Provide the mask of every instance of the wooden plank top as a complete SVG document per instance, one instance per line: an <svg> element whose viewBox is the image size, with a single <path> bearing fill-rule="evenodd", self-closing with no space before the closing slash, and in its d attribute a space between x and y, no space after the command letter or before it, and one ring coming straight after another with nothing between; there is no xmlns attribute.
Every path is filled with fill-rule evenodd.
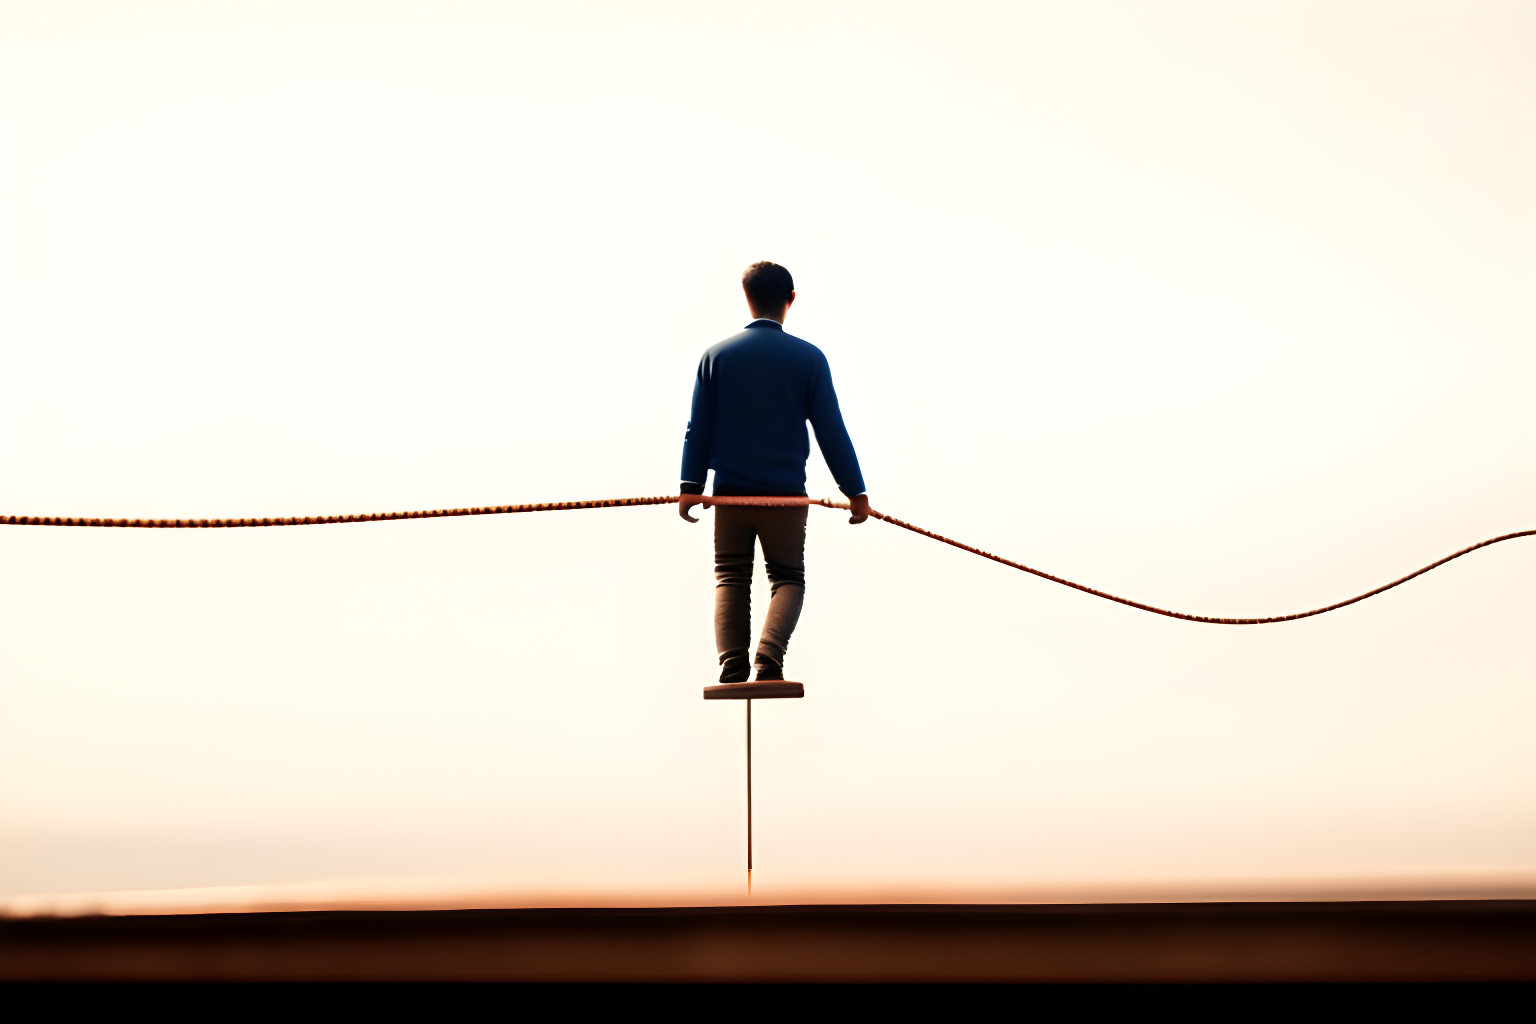
<svg viewBox="0 0 1536 1024"><path fill-rule="evenodd" d="M705 700L736 699L800 698L804 697L804 687L802 683L785 681L762 681L712 685L704 688L703 695Z"/></svg>

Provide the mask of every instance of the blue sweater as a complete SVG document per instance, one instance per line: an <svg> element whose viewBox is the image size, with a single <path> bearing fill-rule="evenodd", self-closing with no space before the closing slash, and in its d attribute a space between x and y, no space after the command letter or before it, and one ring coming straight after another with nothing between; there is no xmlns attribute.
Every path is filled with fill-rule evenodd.
<svg viewBox="0 0 1536 1024"><path fill-rule="evenodd" d="M806 420L814 427L820 449L840 489L849 497L864 493L865 487L856 456L841 415L826 357L816 346L784 332L778 322L761 319L707 351L699 364L682 458L682 493L702 494L708 468L716 470L715 495L804 495L809 444Z"/></svg>

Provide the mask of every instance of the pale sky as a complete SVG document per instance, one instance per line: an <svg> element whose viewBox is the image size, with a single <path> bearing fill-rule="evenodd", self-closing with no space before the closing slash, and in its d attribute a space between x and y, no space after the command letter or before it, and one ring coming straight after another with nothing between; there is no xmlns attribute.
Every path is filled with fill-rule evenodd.
<svg viewBox="0 0 1536 1024"><path fill-rule="evenodd" d="M1536 8L1528 3L1393 3L0 3L0 514L134 517L310 515L673 494L696 359L747 321L738 275L758 258L789 266L800 292L787 327L826 351L875 508L1089 585L1199 615L1268 616L1334 602L1486 537L1536 525ZM699 699L714 675L710 530L660 508L217 533L0 528L0 896L216 886L474 886L508 892L735 891L744 854L741 708ZM786 666L808 698L756 705L757 886L764 895L877 887L1031 893L1056 885L1297 884L1428 879L1536 887L1536 540L1484 550L1363 605L1291 625L1233 628L1169 621L1088 597L881 524L811 509L807 605ZM813 453L810 493L835 490Z"/></svg>

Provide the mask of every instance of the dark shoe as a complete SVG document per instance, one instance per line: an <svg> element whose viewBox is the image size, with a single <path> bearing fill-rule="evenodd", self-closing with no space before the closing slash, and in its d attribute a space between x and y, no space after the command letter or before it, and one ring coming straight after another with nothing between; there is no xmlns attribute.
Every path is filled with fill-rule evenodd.
<svg viewBox="0 0 1536 1024"><path fill-rule="evenodd" d="M757 665L756 681L784 681L783 667L772 662L764 662Z"/></svg>
<svg viewBox="0 0 1536 1024"><path fill-rule="evenodd" d="M719 657L722 668L719 680L721 684L746 682L750 679L751 667L745 652L729 652Z"/></svg>

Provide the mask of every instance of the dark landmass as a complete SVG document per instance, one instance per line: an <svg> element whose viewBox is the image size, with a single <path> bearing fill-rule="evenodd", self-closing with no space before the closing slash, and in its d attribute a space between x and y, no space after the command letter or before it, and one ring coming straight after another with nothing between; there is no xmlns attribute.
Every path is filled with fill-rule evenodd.
<svg viewBox="0 0 1536 1024"><path fill-rule="evenodd" d="M0 980L487 980L579 982L889 982L1536 981L1536 901L1439 901L1049 905L927 905L413 911L335 911L11 919L0 921Z"/></svg>

